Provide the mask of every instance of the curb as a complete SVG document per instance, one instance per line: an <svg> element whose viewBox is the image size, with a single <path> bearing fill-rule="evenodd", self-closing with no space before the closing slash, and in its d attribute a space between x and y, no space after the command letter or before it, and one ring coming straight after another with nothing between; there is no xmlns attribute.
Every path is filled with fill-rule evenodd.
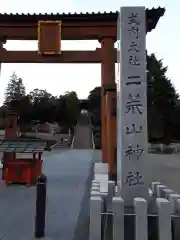
<svg viewBox="0 0 180 240"><path fill-rule="evenodd" d="M71 145L71 149L73 149L74 145L75 137L75 133L74 133Z"/></svg>
<svg viewBox="0 0 180 240"><path fill-rule="evenodd" d="M94 136L92 128L91 117L89 117L90 125L91 125L91 129L92 133L91 132L92 137L91 135L92 140L93 150L95 150L95 147Z"/></svg>
<svg viewBox="0 0 180 240"><path fill-rule="evenodd" d="M75 129L78 124L78 121L74 127L74 133L71 145L71 147L69 148L73 149L74 148L75 134Z"/></svg>
<svg viewBox="0 0 180 240"><path fill-rule="evenodd" d="M80 240L89 239L89 229L90 217L89 213L90 209L90 192L94 175L94 164L92 161L90 164L90 171L85 184L86 185L83 198L81 202L81 207L78 218L77 223L77 225L74 233L73 240Z"/></svg>

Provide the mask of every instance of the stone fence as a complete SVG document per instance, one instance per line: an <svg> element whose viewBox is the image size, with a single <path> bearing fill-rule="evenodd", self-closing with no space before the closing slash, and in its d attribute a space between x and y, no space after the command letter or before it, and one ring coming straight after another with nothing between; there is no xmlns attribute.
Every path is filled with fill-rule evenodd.
<svg viewBox="0 0 180 240"><path fill-rule="evenodd" d="M134 203L131 209L125 206L124 201L118 193L115 183L107 180L106 167L103 163L104 169L101 167L101 172L99 171L100 167L98 166L103 164L96 163L94 173L95 174L91 189L90 202L90 215L89 240L131 240L180 240L180 195L158 182L152 182L149 191L149 201L139 197L134 199Z"/></svg>
<svg viewBox="0 0 180 240"><path fill-rule="evenodd" d="M133 208L129 211L124 205L124 200L116 193L114 182L108 182L108 192L100 192L100 181L93 181L91 190L90 207L90 236L89 240L120 240L158 240L180 240L180 231L179 227L180 221L180 195L175 193L160 183L152 183L149 202L142 198L135 198Z"/></svg>

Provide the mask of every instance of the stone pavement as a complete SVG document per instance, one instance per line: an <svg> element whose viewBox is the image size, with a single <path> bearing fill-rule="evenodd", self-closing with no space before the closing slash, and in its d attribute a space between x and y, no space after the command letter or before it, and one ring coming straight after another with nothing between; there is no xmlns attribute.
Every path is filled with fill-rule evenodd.
<svg viewBox="0 0 180 240"><path fill-rule="evenodd" d="M149 153L146 160L146 171L149 181L150 182L155 181L159 181L163 184L167 185L170 188L179 193L180 193L180 186L179 182L180 176L180 156L178 153L177 155L171 154L151 154ZM94 152L94 157L92 158L96 159L96 162L100 161L101 157L101 152L100 150Z"/></svg>
<svg viewBox="0 0 180 240"><path fill-rule="evenodd" d="M159 181L163 184L168 186L170 188L179 193L180 193L180 186L179 182L180 178L180 157L179 155L163 154L148 154L147 163L147 167L148 175L150 182L155 181Z"/></svg>
<svg viewBox="0 0 180 240"><path fill-rule="evenodd" d="M66 240L72 240L77 234L77 224L80 220L81 205L87 206L88 194L86 189L88 183L90 183L92 164L92 150L69 150L67 151L53 151L50 153L44 154L44 172L48 178L47 195L46 226L46 236L53 240L57 240L61 239ZM4 183L0 182L0 239L7 240L28 240L33 239L35 208L35 187L25 188L27 187L16 185L4 186ZM84 203L84 199L86 199L86 203Z"/></svg>

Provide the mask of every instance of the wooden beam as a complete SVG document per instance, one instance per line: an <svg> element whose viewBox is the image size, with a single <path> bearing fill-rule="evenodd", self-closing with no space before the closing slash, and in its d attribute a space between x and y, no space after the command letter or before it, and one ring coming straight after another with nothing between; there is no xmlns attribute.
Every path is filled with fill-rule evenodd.
<svg viewBox="0 0 180 240"><path fill-rule="evenodd" d="M107 123L109 123L106 126L107 146L107 156L108 164L109 176L109 180L115 180L114 178L116 175L116 150L115 152L116 146L116 117L114 113L116 109L116 104L115 105L114 102L115 99L115 104L116 102L116 90L114 91L108 91L105 97L106 99L106 113Z"/></svg>
<svg viewBox="0 0 180 240"><path fill-rule="evenodd" d="M112 37L116 39L117 29L117 28L116 24L107 25L107 26L103 24L102 25L96 24L98 25L93 25L85 24L87 25L69 24L69 25L62 22L62 40L87 40L100 39L103 37ZM37 40L38 32L38 25L37 23L31 24L21 23L23 24L7 24L1 23L0 26L0 39L6 38L8 40Z"/></svg>
<svg viewBox="0 0 180 240"><path fill-rule="evenodd" d="M5 63L101 63L101 48L98 48L94 51L62 51L60 55L56 55L44 56L39 55L37 51L7 51L6 49L0 50L0 62ZM114 55L114 60L116 63L116 50L115 48Z"/></svg>

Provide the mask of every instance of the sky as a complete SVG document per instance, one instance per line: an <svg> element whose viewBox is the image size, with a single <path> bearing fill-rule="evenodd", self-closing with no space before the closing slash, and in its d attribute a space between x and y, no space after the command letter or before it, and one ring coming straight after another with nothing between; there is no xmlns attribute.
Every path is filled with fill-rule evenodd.
<svg viewBox="0 0 180 240"><path fill-rule="evenodd" d="M164 66L168 66L168 70L167 75L171 80L175 87L178 93L180 93L179 65L180 47L177 46L180 42L180 22L179 17L180 1L176 0L111 0L113 1L105 0L49 0L8 0L4 1L0 9L0 13L45 13L80 12L119 11L121 6L145 6L146 8L161 7L165 7L166 9L165 15L161 18L155 30L147 34L146 43L148 53L154 53L158 59L163 59ZM23 80L27 93L36 88L45 89L50 93L58 96L68 91L75 90L78 94L79 98L87 98L89 92L95 87L100 85L101 79L100 64L17 64L2 64L1 69L0 81L1 85L0 92L0 104L2 104L4 100L4 92L12 72L15 71ZM62 50L95 50L96 47L101 47L97 41L62 41ZM37 50L37 41L7 41L5 48L9 50Z"/></svg>

